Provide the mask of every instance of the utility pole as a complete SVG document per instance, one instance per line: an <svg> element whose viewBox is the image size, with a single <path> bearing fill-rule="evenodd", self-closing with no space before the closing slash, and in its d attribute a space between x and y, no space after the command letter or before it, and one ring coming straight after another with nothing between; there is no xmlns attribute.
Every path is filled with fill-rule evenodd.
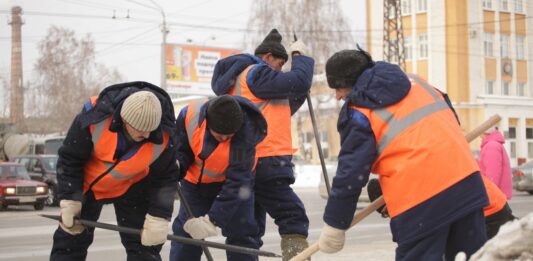
<svg viewBox="0 0 533 261"><path fill-rule="evenodd" d="M160 66L161 67L160 74L160 87L166 90L166 51L167 35L169 32L166 21L166 16L164 11L162 7L154 0L149 1L154 5L152 6L142 3L135 0L126 0L126 1L148 8L154 10L159 11L162 16L162 23L161 27L162 37L161 49ZM129 17L129 11L128 13L128 19Z"/></svg>
<svg viewBox="0 0 533 261"><path fill-rule="evenodd" d="M166 43L167 35L169 32L166 22L166 16L164 11L162 7L153 0L150 0L154 6L156 6L158 10L161 13L162 17L162 21L161 30L162 34L161 55L161 62L160 60L161 66L160 87L166 90Z"/></svg>
<svg viewBox="0 0 533 261"><path fill-rule="evenodd" d="M11 63L11 78L10 85L11 83L10 104L10 120L19 130L22 129L22 125L24 120L24 106L23 81L22 58L21 26L24 24L21 17L22 12L22 8L16 5L12 10L11 22L8 23L12 26L12 40Z"/></svg>
<svg viewBox="0 0 533 261"><path fill-rule="evenodd" d="M383 0L384 6L383 5L384 15L383 19L384 24L383 47L383 60L390 62L397 62L400 67L405 71L406 69L405 57L404 48L404 40L402 24L401 0Z"/></svg>

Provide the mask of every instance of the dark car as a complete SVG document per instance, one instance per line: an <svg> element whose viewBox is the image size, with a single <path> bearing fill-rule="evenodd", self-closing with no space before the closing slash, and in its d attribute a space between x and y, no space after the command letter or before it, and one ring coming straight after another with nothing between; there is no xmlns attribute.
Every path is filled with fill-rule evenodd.
<svg viewBox="0 0 533 261"><path fill-rule="evenodd" d="M513 177L513 188L518 191L525 191L532 195L533 195L533 160L512 169Z"/></svg>
<svg viewBox="0 0 533 261"><path fill-rule="evenodd" d="M39 155L26 155L18 156L13 158L13 162L19 163L24 165L31 179L34 180L43 182L47 184L49 188L48 191L48 197L45 204L49 206L58 206L57 191L57 180L56 173L57 175L56 167L58 155L53 155L41 154Z"/></svg>
<svg viewBox="0 0 533 261"><path fill-rule="evenodd" d="M0 209L4 209L11 205L33 205L36 210L42 210L48 194L48 187L45 183L31 180L25 168L22 164L6 162L0 164Z"/></svg>

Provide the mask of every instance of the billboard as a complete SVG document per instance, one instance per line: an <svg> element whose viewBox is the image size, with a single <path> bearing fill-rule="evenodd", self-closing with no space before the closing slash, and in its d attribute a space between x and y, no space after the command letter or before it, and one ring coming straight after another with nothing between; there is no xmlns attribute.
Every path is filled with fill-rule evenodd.
<svg viewBox="0 0 533 261"><path fill-rule="evenodd" d="M201 46L177 44L166 44L166 76L167 90L169 93L181 95L214 95L211 89L211 80L214 68L218 60L241 52L241 50Z"/></svg>

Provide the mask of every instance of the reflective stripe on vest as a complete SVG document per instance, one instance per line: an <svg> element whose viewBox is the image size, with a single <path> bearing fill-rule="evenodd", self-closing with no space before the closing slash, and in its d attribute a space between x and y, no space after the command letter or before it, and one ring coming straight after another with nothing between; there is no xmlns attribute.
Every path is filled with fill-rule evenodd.
<svg viewBox="0 0 533 261"><path fill-rule="evenodd" d="M235 85L230 89L229 94L236 96L241 96L246 98L256 105L261 111L267 122L267 135L264 140L257 145L256 150L256 157L281 156L291 155L297 150L292 148L291 114L289 100L287 99L274 99L266 100L256 97L249 88L246 79L249 72L254 65L249 65L236 79Z"/></svg>
<svg viewBox="0 0 533 261"><path fill-rule="evenodd" d="M225 180L225 171L229 163L229 150L231 139L223 143L219 143L217 147L204 161L198 157L202 150L204 139L207 129L207 125L205 119L200 126L199 124L199 120L201 108L207 101L207 99L200 99L189 103L187 114L185 121L186 128L189 144L195 157L194 163L190 165L185 177L186 180L196 185L201 178L201 183L221 182Z"/></svg>
<svg viewBox="0 0 533 261"><path fill-rule="evenodd" d="M126 159L121 160L113 169L112 167L116 162L114 156L118 142L118 133L109 131L109 127L112 121L111 116L110 118L91 125L92 140L94 149L90 159L85 166L84 192L87 192L89 185L97 178L111 168L109 172L94 184L91 189L94 193L96 199L109 198L117 197L125 193L129 188L133 184L144 178L149 172L149 166L161 155L169 141L169 137L167 133L164 134L163 144L156 144L147 142L142 144L132 156Z"/></svg>
<svg viewBox="0 0 533 261"><path fill-rule="evenodd" d="M505 205L507 203L507 199L505 194L491 181L487 178L481 174L489 200L489 205L487 205L484 209L484 216L486 217L496 213L502 209Z"/></svg>
<svg viewBox="0 0 533 261"><path fill-rule="evenodd" d="M388 130L383 135L377 145L378 149L378 157L389 144L402 132L422 119L436 112L449 109L448 105L444 100L440 98L439 94L431 87L414 75L408 75L428 92L436 101L418 109L401 119L398 119L384 107L373 111L388 125Z"/></svg>
<svg viewBox="0 0 533 261"><path fill-rule="evenodd" d="M382 108L373 110L352 105L348 108L361 112L367 117L375 137L377 156L371 168L371 172L378 174L384 197L390 216L394 217L414 207L459 182L479 169L452 110L448 106L441 94L428 84L416 76L411 76L411 87L407 95L395 104Z"/></svg>

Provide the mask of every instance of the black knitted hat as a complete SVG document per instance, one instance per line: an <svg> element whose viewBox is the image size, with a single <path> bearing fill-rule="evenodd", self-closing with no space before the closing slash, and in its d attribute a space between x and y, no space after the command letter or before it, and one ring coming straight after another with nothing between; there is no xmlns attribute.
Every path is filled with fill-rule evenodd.
<svg viewBox="0 0 533 261"><path fill-rule="evenodd" d="M243 122L243 113L241 108L239 104L232 96L228 95L223 95L210 100L208 104L206 117L207 123L207 127L212 130L220 134L228 135L237 132L240 128Z"/></svg>
<svg viewBox="0 0 533 261"><path fill-rule="evenodd" d="M362 73L366 69L374 66L374 62L369 54L358 46L358 50L343 50L336 53L328 59L325 67L327 80L329 87L335 89L348 87L352 87L356 82L358 78Z"/></svg>
<svg viewBox="0 0 533 261"><path fill-rule="evenodd" d="M281 45L282 39L282 37L277 30L278 29L272 29L270 33L266 36L262 43L256 48L254 54L257 55L272 53L273 56L277 58L281 58L285 60L286 62L288 59L288 55L286 50L282 44Z"/></svg>

